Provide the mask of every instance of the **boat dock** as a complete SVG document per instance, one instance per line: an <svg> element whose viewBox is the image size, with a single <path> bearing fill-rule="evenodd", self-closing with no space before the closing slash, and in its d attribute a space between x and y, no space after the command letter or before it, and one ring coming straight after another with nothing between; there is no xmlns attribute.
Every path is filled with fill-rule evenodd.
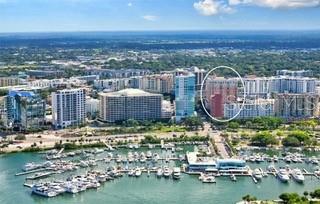
<svg viewBox="0 0 320 204"><path fill-rule="evenodd" d="M20 176L29 174L34 173L45 171L48 169L45 168L41 168L39 169L28 171L26 171L15 174L15 176Z"/></svg>

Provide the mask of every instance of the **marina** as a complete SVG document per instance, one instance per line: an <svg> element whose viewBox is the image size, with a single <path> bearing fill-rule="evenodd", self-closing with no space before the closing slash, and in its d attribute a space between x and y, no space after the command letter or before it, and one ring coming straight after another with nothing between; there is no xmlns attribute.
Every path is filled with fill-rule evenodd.
<svg viewBox="0 0 320 204"><path fill-rule="evenodd" d="M29 153L12 155L0 158L1 163L9 157L15 158L24 157L18 164L9 164L16 166L11 168L11 174L6 176L15 181L15 185L20 191L18 197L11 197L11 199L25 199L32 203L37 200L48 199L47 203L58 203L64 199L71 203L75 203L83 198L88 201L95 200L95 195L106 200L113 200L106 195L112 194L117 195L116 189L121 188L136 189L130 195L139 196L143 195L147 197L146 192L154 195L156 190L168 192L174 199L184 201L181 195L185 195L185 191L192 190L196 192L201 189L202 194L207 192L206 199L210 198L216 201L222 201L216 191L223 193L238 191L239 195L236 194L230 198L230 203L235 202L240 199L246 191L240 186L244 185L255 195L277 198L279 192L289 191L293 189L298 192L302 192L308 189L316 188L320 184L318 166L310 160L320 159L315 156L307 157L301 154L302 162L287 162L284 156L279 155L277 160L269 161L276 157L263 154L256 154L258 158L254 160L248 155L242 154L232 159L214 159L214 157L207 157L197 156L195 161L202 165L210 165L202 171L193 169L190 155L194 155L194 151L201 149L203 145L184 145L175 147L174 152L172 148L153 147L120 148L111 150L107 149L89 149L72 153L60 151L60 154L69 154L64 159L47 159L48 154ZM275 190L264 194L261 189L269 185L276 186ZM166 190L169 189L174 192L179 185L179 194L179 199ZM243 160L245 165L238 168L229 168L233 161L239 166ZM134 203L135 198L124 196ZM105 192L105 194L97 193L91 191ZM159 203L165 202L159 198ZM1 170L5 167L1 165ZM209 184L214 184L211 188ZM30 170L26 171L27 166Z"/></svg>

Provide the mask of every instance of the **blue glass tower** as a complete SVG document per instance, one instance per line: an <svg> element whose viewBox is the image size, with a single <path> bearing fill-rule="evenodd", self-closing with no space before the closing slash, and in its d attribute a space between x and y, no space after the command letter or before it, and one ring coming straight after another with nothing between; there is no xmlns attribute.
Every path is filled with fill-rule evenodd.
<svg viewBox="0 0 320 204"><path fill-rule="evenodd" d="M182 121L180 120L189 116L193 116L195 111L195 93L196 95L195 86L195 75L189 73L185 75L180 75L175 77L175 112L176 120L177 122Z"/></svg>

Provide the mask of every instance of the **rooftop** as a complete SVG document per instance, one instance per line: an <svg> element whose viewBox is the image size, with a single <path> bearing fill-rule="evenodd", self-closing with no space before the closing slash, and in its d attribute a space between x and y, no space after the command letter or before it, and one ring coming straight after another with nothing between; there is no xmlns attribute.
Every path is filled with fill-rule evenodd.
<svg viewBox="0 0 320 204"><path fill-rule="evenodd" d="M124 89L116 92L104 93L100 93L100 95L105 96L161 96L161 94L157 94L146 92L140 89L127 88L129 89Z"/></svg>
<svg viewBox="0 0 320 204"><path fill-rule="evenodd" d="M216 161L215 163L214 158L210 157L198 157L198 152L188 152L186 156L187 156L187 160L189 165L216 165Z"/></svg>
<svg viewBox="0 0 320 204"><path fill-rule="evenodd" d="M35 93L31 91L17 91L11 90L8 95L11 97L13 97L17 95L21 97L31 97L35 96Z"/></svg>

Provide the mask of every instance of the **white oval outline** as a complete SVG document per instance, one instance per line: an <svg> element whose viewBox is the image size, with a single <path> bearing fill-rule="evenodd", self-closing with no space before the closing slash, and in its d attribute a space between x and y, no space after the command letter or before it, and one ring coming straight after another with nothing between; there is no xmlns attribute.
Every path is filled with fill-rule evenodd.
<svg viewBox="0 0 320 204"><path fill-rule="evenodd" d="M210 70L206 75L203 80L201 84L200 93L200 98L201 104L205 112L209 117L215 121L223 123L228 122L236 118L240 113L243 109L246 101L246 90L244 81L240 74L233 68L228 66L225 66L221 65L223 66L218 66ZM238 78L242 81L241 82L244 89L244 99L241 106L240 110L231 118L225 120L221 120L214 117L209 113L205 107L204 103L203 102L203 91L204 83L211 73L216 70L222 68L226 68L232 71L237 74Z"/></svg>

